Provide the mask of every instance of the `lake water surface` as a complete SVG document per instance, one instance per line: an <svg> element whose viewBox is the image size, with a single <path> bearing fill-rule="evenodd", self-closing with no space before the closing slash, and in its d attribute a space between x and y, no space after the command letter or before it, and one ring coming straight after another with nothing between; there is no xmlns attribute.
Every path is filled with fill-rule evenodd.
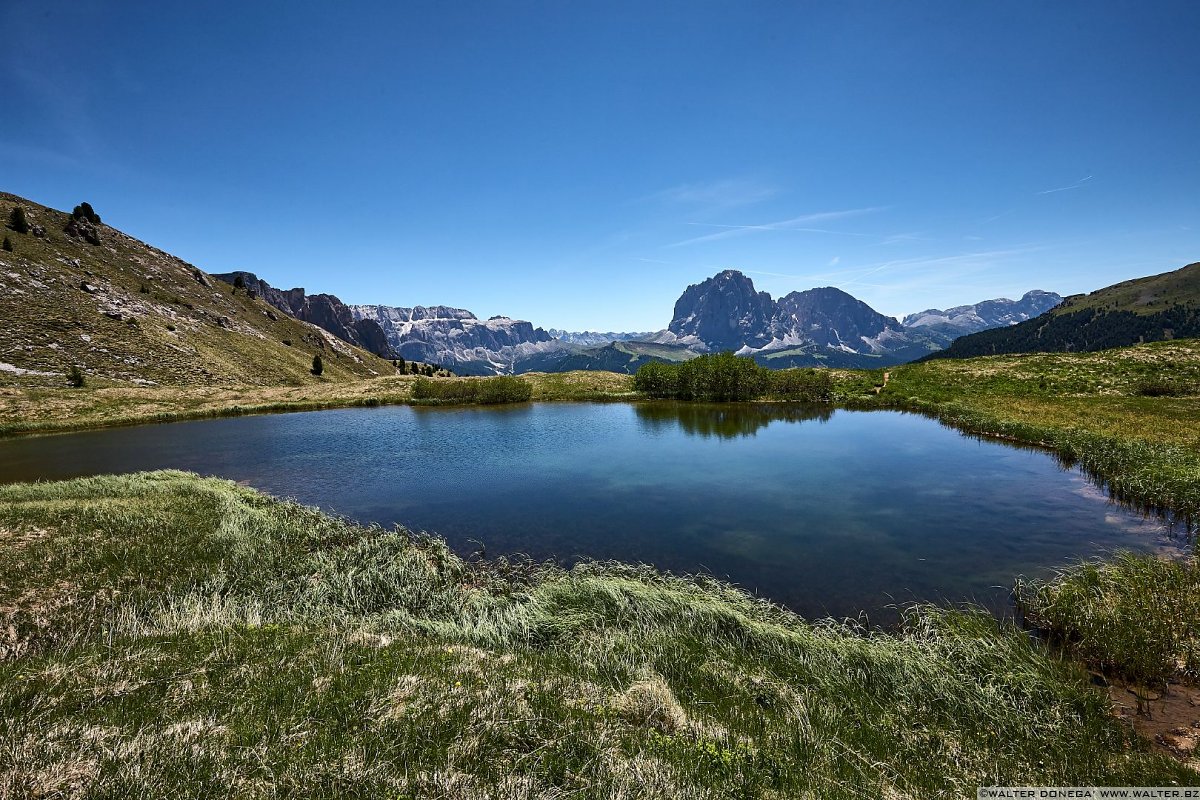
<svg viewBox="0 0 1200 800"><path fill-rule="evenodd" d="M975 600L1003 613L1015 575L1044 576L1054 567L1116 548L1147 550L1165 545L1163 526L1115 505L1080 473L1063 469L1048 453L967 437L918 414L659 404L525 404L511 407L450 409L394 407L269 415L116 429L0 442L0 482L46 479L171 467L226 477L355 519L436 532L466 555L483 543L488 554L520 553L567 562L584 558L645 562L673 572L708 572L811 616L853 616L865 609L873 622L891 620L893 603Z"/></svg>

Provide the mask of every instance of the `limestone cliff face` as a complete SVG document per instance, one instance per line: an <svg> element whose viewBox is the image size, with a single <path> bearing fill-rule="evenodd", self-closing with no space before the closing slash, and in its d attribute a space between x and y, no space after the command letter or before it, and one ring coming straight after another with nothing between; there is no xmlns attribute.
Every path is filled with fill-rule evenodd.
<svg viewBox="0 0 1200 800"><path fill-rule="evenodd" d="M383 330L392 348L404 358L440 364L462 372L501 372L511 370L514 363L532 355L562 349L563 345L543 329L534 327L531 323L500 316L481 321L469 311L445 306L403 308L380 305L355 305L349 307L355 319L377 323Z"/></svg>

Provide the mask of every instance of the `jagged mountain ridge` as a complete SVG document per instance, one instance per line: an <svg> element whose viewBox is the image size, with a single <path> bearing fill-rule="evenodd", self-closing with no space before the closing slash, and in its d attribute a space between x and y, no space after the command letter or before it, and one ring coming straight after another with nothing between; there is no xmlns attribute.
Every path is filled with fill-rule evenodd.
<svg viewBox="0 0 1200 800"><path fill-rule="evenodd" d="M583 331L575 332L551 328L546 331L554 338L565 343L587 347L601 347L616 342L642 340L653 335L654 331L632 332L613 332Z"/></svg>
<svg viewBox="0 0 1200 800"><path fill-rule="evenodd" d="M375 322L381 327L393 349L406 359L425 361L447 367L460 374L492 374L519 371L518 365L527 359L562 350L564 345L546 331L526 321L499 316L481 320L468 310L442 306L404 308L382 305L350 305L349 310L356 320Z"/></svg>
<svg viewBox="0 0 1200 800"><path fill-rule="evenodd" d="M832 286L791 293L774 302L768 293L756 291L750 278L735 270L726 270L686 289L676 303L669 328L649 338L656 343L680 345L699 352L731 350L772 367L811 365L870 367L903 363L939 350L970 329L1014 323L1058 302L1058 295L1040 290L1027 293L1020 301L992 300L943 312L935 309L908 317L910 325L882 314L851 295Z"/></svg>
<svg viewBox="0 0 1200 800"><path fill-rule="evenodd" d="M253 273L246 271L236 271L228 273L214 274L216 278L232 285L238 285L238 279L252 295L261 298L270 305L297 319L311 323L331 333L339 338L384 358L394 358L393 350L383 329L373 320L356 319L345 304L334 295L322 293L310 295L301 287L284 290L273 287Z"/></svg>
<svg viewBox="0 0 1200 800"><path fill-rule="evenodd" d="M284 290L274 287L251 272L236 271L215 276L229 284L241 283L248 291L289 316L312 323L342 340L354 344L383 357L437 364L464 375L483 375L514 372L530 359L541 357L552 367L555 359L573 351L544 331L528 322L499 316L482 321L468 310L443 305L406 307L366 304L346 304L334 295L325 293L309 294L302 287Z"/></svg>
<svg viewBox="0 0 1200 800"><path fill-rule="evenodd" d="M1033 289L1018 300L998 299L944 309L929 309L905 316L902 321L904 327L924 327L964 335L984 330L1018 324L1048 311L1062 302L1063 298L1056 293Z"/></svg>

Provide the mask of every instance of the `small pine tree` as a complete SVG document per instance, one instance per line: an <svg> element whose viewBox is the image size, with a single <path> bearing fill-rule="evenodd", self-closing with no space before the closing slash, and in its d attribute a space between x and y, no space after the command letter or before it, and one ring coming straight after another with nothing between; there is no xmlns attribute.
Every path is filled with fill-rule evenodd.
<svg viewBox="0 0 1200 800"><path fill-rule="evenodd" d="M3 240L2 245L3 250L9 252L13 252L14 250L11 240L8 236L4 236Z"/></svg>
<svg viewBox="0 0 1200 800"><path fill-rule="evenodd" d="M69 385L76 388L83 388L86 384L86 378L81 368L77 365L72 365L68 371L67 378Z"/></svg>
<svg viewBox="0 0 1200 800"><path fill-rule="evenodd" d="M395 364L398 369L401 373L405 372L406 368L406 361L401 357L395 360Z"/></svg>
<svg viewBox="0 0 1200 800"><path fill-rule="evenodd" d="M245 289L246 286L244 277L240 274L235 276L233 283L233 287L235 291L238 289Z"/></svg>
<svg viewBox="0 0 1200 800"><path fill-rule="evenodd" d="M10 213L9 227L18 233L23 234L29 233L30 227L24 209L20 206L15 206Z"/></svg>
<svg viewBox="0 0 1200 800"><path fill-rule="evenodd" d="M314 356L311 371L313 375L318 376L322 375L323 371L323 362L321 357L319 354Z"/></svg>

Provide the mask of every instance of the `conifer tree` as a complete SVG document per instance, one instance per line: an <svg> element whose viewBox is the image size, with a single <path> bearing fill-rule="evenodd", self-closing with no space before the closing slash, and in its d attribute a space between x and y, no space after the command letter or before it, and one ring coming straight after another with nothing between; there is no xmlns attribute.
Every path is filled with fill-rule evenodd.
<svg viewBox="0 0 1200 800"><path fill-rule="evenodd" d="M10 213L9 227L18 233L25 234L29 233L30 227L24 209L20 206L15 206Z"/></svg>

